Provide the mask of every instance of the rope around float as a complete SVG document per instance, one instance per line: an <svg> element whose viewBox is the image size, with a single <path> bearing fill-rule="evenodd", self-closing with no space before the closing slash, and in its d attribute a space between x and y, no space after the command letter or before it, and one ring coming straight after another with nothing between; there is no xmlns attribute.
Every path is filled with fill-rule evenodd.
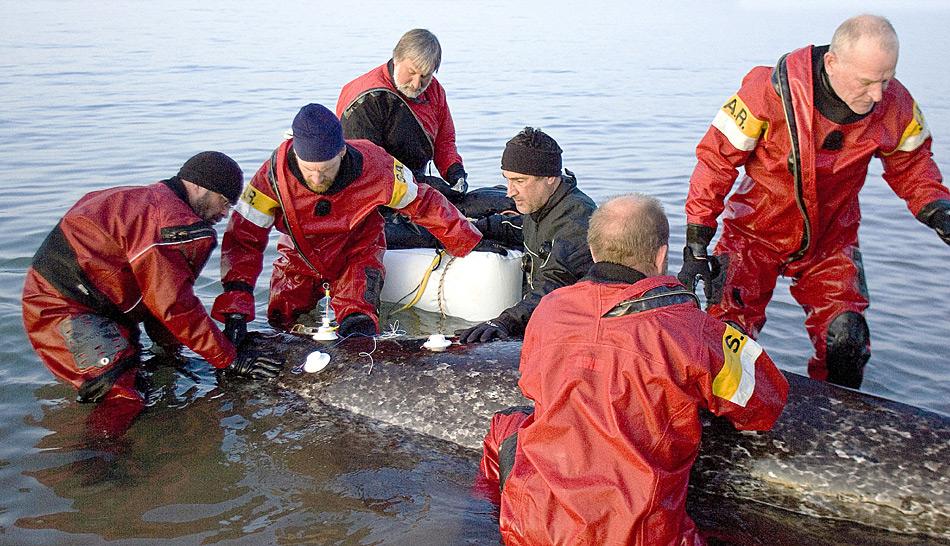
<svg viewBox="0 0 950 546"><path fill-rule="evenodd" d="M395 311L390 314L395 314L404 311L414 306L421 298L427 287L431 274L437 270L441 265L443 257L446 255L445 250L440 249L436 253L416 289L415 294L412 300ZM438 298L439 306L443 319L446 315L444 305L444 291L445 273L457 257L451 255L445 267L442 271L439 281Z"/></svg>

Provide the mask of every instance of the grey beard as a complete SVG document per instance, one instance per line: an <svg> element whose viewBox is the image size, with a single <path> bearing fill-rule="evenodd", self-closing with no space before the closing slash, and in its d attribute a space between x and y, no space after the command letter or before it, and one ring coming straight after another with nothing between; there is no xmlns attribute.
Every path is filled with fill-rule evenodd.
<svg viewBox="0 0 950 546"><path fill-rule="evenodd" d="M415 99L425 92L428 87L428 84L413 94L411 90L408 86L398 85L397 88L402 94L411 99Z"/></svg>

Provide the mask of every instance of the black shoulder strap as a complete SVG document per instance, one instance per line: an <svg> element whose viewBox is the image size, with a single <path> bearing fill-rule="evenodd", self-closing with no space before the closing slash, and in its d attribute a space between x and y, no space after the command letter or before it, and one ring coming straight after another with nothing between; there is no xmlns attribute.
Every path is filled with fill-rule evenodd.
<svg viewBox="0 0 950 546"><path fill-rule="evenodd" d="M791 148L788 162L790 170L795 180L796 187L801 185L800 143L798 137L797 122L792 98L790 85L788 80L787 61L788 54L784 54L779 60L773 72L772 82L782 102L787 125L790 135Z"/></svg>

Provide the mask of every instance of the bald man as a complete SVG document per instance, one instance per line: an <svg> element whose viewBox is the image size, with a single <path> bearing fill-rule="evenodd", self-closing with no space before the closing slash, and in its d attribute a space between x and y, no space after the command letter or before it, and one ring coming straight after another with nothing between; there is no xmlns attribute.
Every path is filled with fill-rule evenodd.
<svg viewBox="0 0 950 546"><path fill-rule="evenodd" d="M858 193L864 183L872 156L882 159L885 180L919 220L935 230L950 245L950 194L931 155L931 137L919 106L895 76L899 47L896 33L886 18L864 14L844 21L837 29L829 46L807 46L782 56L775 67L760 66L750 70L738 92L724 103L697 148L698 162L692 175L686 204L687 242L679 278L690 290L702 278L710 315L737 325L754 338L758 336L766 320L765 312L779 275L792 278L791 294L806 311L805 325L816 351L807 366L811 377L859 389L870 352L870 335L864 315L869 303L858 238L860 215ZM707 250L722 215L722 233L712 255ZM746 174L730 197L741 166Z"/></svg>
<svg viewBox="0 0 950 546"><path fill-rule="evenodd" d="M768 430L779 416L787 398L788 383L756 341L700 310L696 297L666 273L669 225L660 203L654 198L636 194L612 199L596 210L590 218L588 240L594 263L585 277L575 284L555 290L541 299L528 324L521 356L519 387L535 404L534 411L516 407L496 414L485 441L481 475L501 488L499 519L505 544L703 544L684 508L690 470L700 448L700 408L725 417L742 430Z"/></svg>

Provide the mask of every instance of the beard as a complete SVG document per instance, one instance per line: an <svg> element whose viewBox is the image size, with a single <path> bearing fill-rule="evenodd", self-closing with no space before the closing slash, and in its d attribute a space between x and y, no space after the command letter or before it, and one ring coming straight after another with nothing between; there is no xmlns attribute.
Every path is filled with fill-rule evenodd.
<svg viewBox="0 0 950 546"><path fill-rule="evenodd" d="M411 99L415 99L425 92L432 80L424 86L419 89L415 89L407 84L397 85L397 89L405 96Z"/></svg>
<svg viewBox="0 0 950 546"><path fill-rule="evenodd" d="M198 216L209 223L213 225L217 223L225 217L229 211L226 209L222 211L214 202L220 200L214 193L208 192L196 201L193 208Z"/></svg>

